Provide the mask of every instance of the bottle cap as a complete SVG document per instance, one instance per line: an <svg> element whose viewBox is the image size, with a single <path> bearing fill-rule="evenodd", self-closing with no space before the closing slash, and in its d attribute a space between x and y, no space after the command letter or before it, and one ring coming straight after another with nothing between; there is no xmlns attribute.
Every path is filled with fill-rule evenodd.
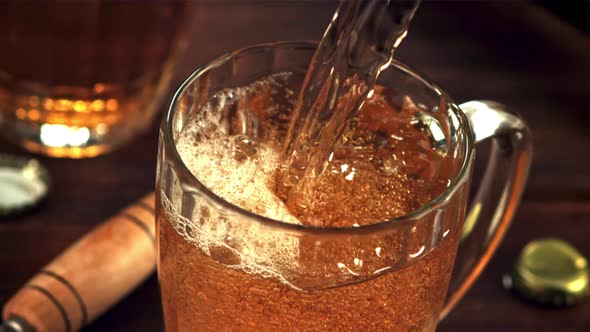
<svg viewBox="0 0 590 332"><path fill-rule="evenodd" d="M49 174L44 166L36 159L6 154L0 154L0 217L4 217L18 214L26 211L38 205L47 194L50 184Z"/></svg>
<svg viewBox="0 0 590 332"><path fill-rule="evenodd" d="M505 287L511 289L530 300L543 305L558 307L573 305L582 301L589 294L589 269L587 259L572 246L563 240L552 238L534 240L525 246L511 272L503 277L503 283Z"/></svg>

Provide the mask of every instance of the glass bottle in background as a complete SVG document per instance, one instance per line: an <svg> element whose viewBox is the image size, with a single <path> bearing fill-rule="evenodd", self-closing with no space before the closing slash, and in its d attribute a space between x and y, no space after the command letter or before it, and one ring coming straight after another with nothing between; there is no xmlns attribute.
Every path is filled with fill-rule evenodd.
<svg viewBox="0 0 590 332"><path fill-rule="evenodd" d="M181 52L182 36L192 12L190 1L160 1L138 2L99 0L75 2L71 1L42 1L36 2L11 0L0 2L0 44L2 48L0 55L0 133L5 138L31 151L55 157L80 158L96 156L107 152L128 140L150 124L156 112L173 73L173 67Z"/></svg>

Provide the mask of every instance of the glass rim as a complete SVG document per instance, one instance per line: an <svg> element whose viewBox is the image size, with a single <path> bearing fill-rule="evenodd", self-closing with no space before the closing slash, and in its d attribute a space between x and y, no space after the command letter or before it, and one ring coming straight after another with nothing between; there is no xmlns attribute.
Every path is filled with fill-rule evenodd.
<svg viewBox="0 0 590 332"><path fill-rule="evenodd" d="M419 220L432 212L444 206L454 195L459 188L467 179L473 158L474 144L474 139L471 127L465 115L458 106L439 86L411 67L396 60L391 61L390 66L394 66L420 82L440 97L445 99L449 105L449 110L455 113L459 122L459 127L465 130L465 152L459 172L451 180L449 185L443 192L420 207L406 214L368 225L341 227L322 227L289 223L254 213L228 201L211 190L200 181L188 168L182 159L176 147L172 133L175 110L179 101L186 91L200 76L242 53L261 49L283 47L316 49L318 41L278 41L249 46L228 52L197 68L179 87L174 94L169 107L163 118L161 125L162 138L167 154L167 158L173 161L173 171L183 176L178 180L187 180L195 184L204 195L220 206L232 212L257 221L269 226L303 232L343 234L354 234L374 232ZM182 183L183 187L188 183Z"/></svg>

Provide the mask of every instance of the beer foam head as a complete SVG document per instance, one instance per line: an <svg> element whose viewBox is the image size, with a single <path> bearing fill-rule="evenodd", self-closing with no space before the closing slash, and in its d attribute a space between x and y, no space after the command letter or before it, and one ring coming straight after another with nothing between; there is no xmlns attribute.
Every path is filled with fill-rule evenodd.
<svg viewBox="0 0 590 332"><path fill-rule="evenodd" d="M177 148L185 164L198 179L204 185L217 195L229 202L244 209L265 217L284 222L296 224L301 223L289 211L282 200L274 192L274 173L279 160L278 152L266 145L258 145L256 158L238 161L234 156L236 148L235 140L240 137L216 138L203 142L197 142L188 134L182 136Z"/></svg>
<svg viewBox="0 0 590 332"><path fill-rule="evenodd" d="M274 192L274 173L279 161L279 152L266 144L251 144L244 135L228 135L224 127L224 108L232 107L244 94L251 93L256 86L229 90L215 96L215 102L208 103L205 107L181 133L176 144L177 149L185 165L201 183L218 196L230 203L256 214L286 223L300 224L299 220L291 214L283 202ZM296 271L298 262L299 243L297 238L260 224L246 216L225 214L207 200L198 200L191 216L181 215L178 207L182 197L163 197L163 207L175 229L188 241L194 244L204 252L222 264L251 273L269 277L275 277L287 282L282 276L285 270ZM243 151L245 143L251 151Z"/></svg>

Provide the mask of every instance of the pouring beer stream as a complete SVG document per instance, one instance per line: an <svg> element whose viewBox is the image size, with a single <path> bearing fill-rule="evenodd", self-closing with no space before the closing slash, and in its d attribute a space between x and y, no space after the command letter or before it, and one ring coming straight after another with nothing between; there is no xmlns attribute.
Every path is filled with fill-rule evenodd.
<svg viewBox="0 0 590 332"><path fill-rule="evenodd" d="M154 196L152 192L101 225L74 244L31 279L4 307L3 317L6 321L0 328L0 332L64 332L77 331L95 319L149 276L155 269L156 254L155 250ZM362 25L358 23L371 21L371 14L383 13L381 1L366 1L362 7L355 7L359 2L348 2L344 2L327 31L309 70L302 89L303 93L299 100L295 118L299 119L289 130L288 144L285 148L286 166L286 179L284 185L288 196L292 194L291 187L301 190L308 186L305 182L322 172L322 168L335 141L340 135L347 121L362 104L363 100L370 95L375 78L381 67L389 63L393 51L403 39L409 21L413 15L419 1L391 1L386 3L399 3L403 13L397 25L389 26L378 24ZM339 16L350 28L366 27L348 35L351 41L343 44L342 39L328 34L342 28ZM324 149L313 150L308 146L309 142L321 142L326 144ZM355 51L355 47L376 52L373 59L366 59L367 54ZM332 52L321 47L326 45L344 52ZM345 62L355 58L351 55L359 56L363 62ZM339 101L346 103L344 112ZM392 40L390 31L397 31ZM354 16L352 23L344 20ZM326 61L334 64L324 67ZM322 51L327 58L321 58Z"/></svg>
<svg viewBox="0 0 590 332"><path fill-rule="evenodd" d="M46 266L5 304L2 315L5 322L0 328L0 332L70 332L79 330L91 322L131 291L154 271L156 259L155 244L154 193L147 195L109 219L75 243ZM325 34L308 71L288 140L286 169L289 179L313 179L313 174L293 174L304 160L306 170L315 174L349 119L360 106L371 90L380 68L390 62L394 50L405 36L408 25L420 1L395 0L386 2L370 0L366 2L356 1L342 2ZM307 145L309 141L323 142L323 146L313 151ZM346 106L328 101L349 98ZM398 17L397 21L389 17L395 12ZM285 183L289 187L296 183ZM359 93L351 95L353 90ZM327 124L328 130L322 130Z"/></svg>

